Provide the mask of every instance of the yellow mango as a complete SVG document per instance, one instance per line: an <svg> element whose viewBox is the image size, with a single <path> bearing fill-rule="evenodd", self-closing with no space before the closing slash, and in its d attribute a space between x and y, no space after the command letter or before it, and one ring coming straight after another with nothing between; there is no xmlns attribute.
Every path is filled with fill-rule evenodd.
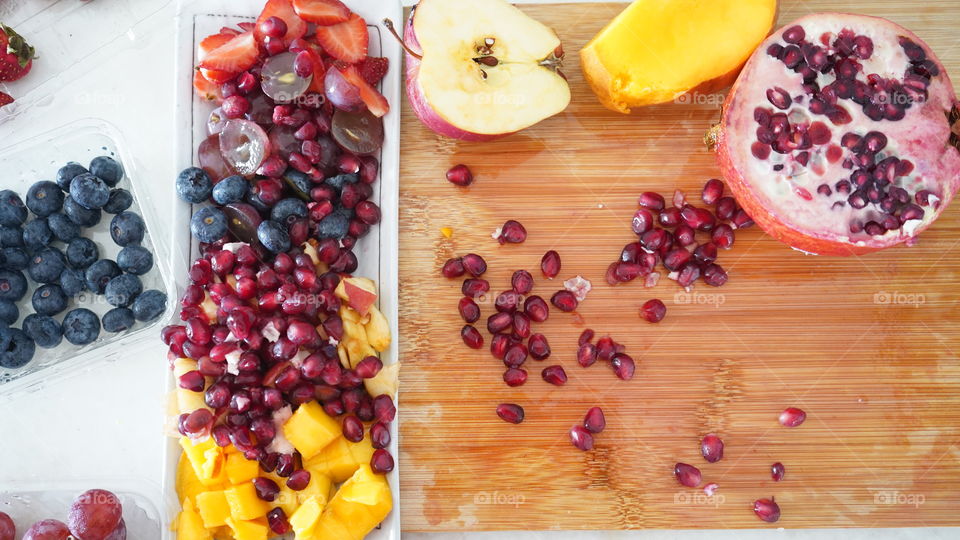
<svg viewBox="0 0 960 540"><path fill-rule="evenodd" d="M208 491L197 495L196 502L198 511L205 527L209 529L221 526L226 525L227 519L231 517L231 510L225 495L224 491Z"/></svg>
<svg viewBox="0 0 960 540"><path fill-rule="evenodd" d="M310 497L289 517L289 522L295 534L296 540L311 540L314 536L314 530L320 518L324 506L315 497Z"/></svg>
<svg viewBox="0 0 960 540"><path fill-rule="evenodd" d="M244 484L230 488L224 491L231 515L235 521L240 521L253 520L265 516L270 509L267 503L258 498L252 481Z"/></svg>
<svg viewBox="0 0 960 540"><path fill-rule="evenodd" d="M228 453L226 457L225 470L230 483L236 485L251 481L258 476L259 470L259 464L255 461L248 460L239 452Z"/></svg>
<svg viewBox="0 0 960 540"><path fill-rule="evenodd" d="M236 520L232 518L227 518L227 524L233 533L234 540L267 540L269 532L269 528L265 520Z"/></svg>
<svg viewBox="0 0 960 540"><path fill-rule="evenodd" d="M314 540L361 540L363 537L356 534L342 522L339 516L326 510L322 515L314 530Z"/></svg>
<svg viewBox="0 0 960 540"><path fill-rule="evenodd" d="M201 473L200 477L201 481L218 479L223 472L224 459L224 455L219 447L207 449L204 453L204 462L201 467Z"/></svg>
<svg viewBox="0 0 960 540"><path fill-rule="evenodd" d="M178 464L175 485L178 497L182 505L186 500L193 504L197 495L207 489L200 481L195 472L186 454L181 454Z"/></svg>
<svg viewBox="0 0 960 540"><path fill-rule="evenodd" d="M358 468L363 464L369 464L375 451L372 445L370 437L366 437L358 443L348 442L348 444L354 465Z"/></svg>
<svg viewBox="0 0 960 540"><path fill-rule="evenodd" d="M179 515L177 521L176 533L178 540L212 540L213 538L210 532L205 528L202 520L198 512L192 509L185 509Z"/></svg>
<svg viewBox="0 0 960 540"><path fill-rule="evenodd" d="M311 474L310 482L307 487L300 491L295 492L299 504L303 504L309 498L314 497L324 506L328 503L330 490L333 483L329 477L317 471L307 469Z"/></svg>
<svg viewBox="0 0 960 540"><path fill-rule="evenodd" d="M391 332L389 324L386 318L375 305L371 305L369 309L369 320L365 325L365 329L368 343L378 352L382 352L388 349L391 343Z"/></svg>
<svg viewBox="0 0 960 540"><path fill-rule="evenodd" d="M217 466L217 456L222 456L222 450L217 446L211 437L195 444L187 437L180 437L180 445L191 464L198 479L205 486L210 487L218 485L227 479L221 467ZM212 459L212 463L207 463Z"/></svg>
<svg viewBox="0 0 960 540"><path fill-rule="evenodd" d="M358 467L349 443L345 438L339 436L328 445L316 456L304 464L310 470L328 476L336 483L344 482L352 476Z"/></svg>
<svg viewBox="0 0 960 540"><path fill-rule="evenodd" d="M208 322L212 323L216 321L217 317L218 305L210 298L209 293L205 293L205 297L200 306L207 318Z"/></svg>
<svg viewBox="0 0 960 540"><path fill-rule="evenodd" d="M347 524L357 536L364 537L385 519L392 509L392 497L389 486L384 476L375 474L368 464L362 464L350 479L341 486L336 495L328 505L329 511L340 517L343 523Z"/></svg>
<svg viewBox="0 0 960 540"><path fill-rule="evenodd" d="M195 392L181 388L176 388L176 408L179 414L187 414L199 409L204 408L209 409L204 400L204 394L200 392Z"/></svg>
<svg viewBox="0 0 960 540"><path fill-rule="evenodd" d="M298 409L283 426L283 431L285 436L301 454L304 459L308 459L320 453L323 448L341 434L340 424L334 419L326 414L319 403L313 401L301 405Z"/></svg>
<svg viewBox="0 0 960 540"><path fill-rule="evenodd" d="M285 479L281 479L284 480L277 483L280 488L280 492L274 502L269 503L274 507L280 507L289 518L300 506L299 493L291 489L285 485Z"/></svg>

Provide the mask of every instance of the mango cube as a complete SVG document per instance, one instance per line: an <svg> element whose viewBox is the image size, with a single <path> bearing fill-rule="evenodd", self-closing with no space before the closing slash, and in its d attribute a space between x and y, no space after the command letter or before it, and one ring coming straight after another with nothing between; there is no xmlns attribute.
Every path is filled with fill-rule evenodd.
<svg viewBox="0 0 960 540"><path fill-rule="evenodd" d="M234 540L267 540L269 531L268 525L264 522L260 520L255 521L249 520L236 520L232 518L227 518L227 524L233 533Z"/></svg>
<svg viewBox="0 0 960 540"><path fill-rule="evenodd" d="M328 505L327 510L337 515L343 523L347 524L353 533L360 538L364 537L385 519L392 509L392 495L385 476L375 474L368 464L362 464L353 476L340 488L335 496Z"/></svg>
<svg viewBox="0 0 960 540"><path fill-rule="evenodd" d="M265 516L270 509L267 503L258 498L256 492L253 482L249 482L244 484L227 489L224 493L229 506L231 515L234 521L242 521L253 520Z"/></svg>
<svg viewBox="0 0 960 540"><path fill-rule="evenodd" d="M178 516L176 530L178 539L185 540L212 540L212 534L205 528L199 513L191 508L185 508Z"/></svg>
<svg viewBox="0 0 960 540"><path fill-rule="evenodd" d="M332 480L326 475L308 469L311 474L310 482L303 490L295 492L299 504L303 504L309 498L314 497L324 506L328 503L329 499L330 488L333 484Z"/></svg>
<svg viewBox="0 0 960 540"><path fill-rule="evenodd" d="M285 436L301 454L304 459L309 459L319 454L324 447L340 435L341 431L340 425L336 420L325 413L319 403L313 401L301 405L284 425L283 430Z"/></svg>
<svg viewBox="0 0 960 540"><path fill-rule="evenodd" d="M191 464L198 479L205 486L210 487L217 486L227 480L221 465L223 452L210 437L203 441L195 443L186 437L181 437L180 445Z"/></svg>
<svg viewBox="0 0 960 540"><path fill-rule="evenodd" d="M352 530L334 513L326 511L322 515L314 531L314 540L360 540L364 537L358 535Z"/></svg>
<svg viewBox="0 0 960 540"><path fill-rule="evenodd" d="M236 485L251 481L258 476L259 470L259 466L258 462L246 459L242 453L230 453L227 454L225 466L226 474L231 484Z"/></svg>
<svg viewBox="0 0 960 540"><path fill-rule="evenodd" d="M221 526L226 525L227 519L231 517L231 510L223 491L207 491L197 495L196 500L197 509L205 527L208 529Z"/></svg>
<svg viewBox="0 0 960 540"><path fill-rule="evenodd" d="M280 488L280 492L275 500L269 504L275 507L280 507L287 516L291 516L300 507L300 501L298 493L285 485L284 479L281 478L277 483Z"/></svg>
<svg viewBox="0 0 960 540"><path fill-rule="evenodd" d="M320 518L323 508L316 497L310 497L289 517L289 522L297 540L311 540L314 536L314 530Z"/></svg>
<svg viewBox="0 0 960 540"><path fill-rule="evenodd" d="M305 465L312 473L316 472L329 477L336 483L342 483L351 477L357 469L358 465L351 450L350 444L343 436L338 436L316 456L308 460Z"/></svg>
<svg viewBox="0 0 960 540"><path fill-rule="evenodd" d="M207 489L200 481L195 472L186 454L181 454L178 464L175 484L178 495L181 502L188 501L193 504L197 495L203 492Z"/></svg>

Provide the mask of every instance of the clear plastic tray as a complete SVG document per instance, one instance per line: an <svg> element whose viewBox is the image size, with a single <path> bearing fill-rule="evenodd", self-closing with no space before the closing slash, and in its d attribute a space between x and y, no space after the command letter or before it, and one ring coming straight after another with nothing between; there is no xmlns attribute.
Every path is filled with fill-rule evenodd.
<svg viewBox="0 0 960 540"><path fill-rule="evenodd" d="M0 369L0 397L13 395L21 391L36 391L47 382L65 375L73 370L89 368L97 364L119 358L122 353L121 343L132 343L156 336L156 326L168 318L175 304L173 282L167 269L168 251L156 241L157 231L163 231L151 205L145 203L138 192L137 184L146 180L126 151L121 135L112 125L100 120L83 120L59 127L52 131L0 150L0 169L3 173L2 189L13 189L24 199L28 188L39 180L55 180L58 169L69 161L76 161L86 166L95 156L108 155L121 162L125 170L125 176L118 185L133 193L134 202L129 210L142 215L147 227L147 233L141 245L154 253L154 268L141 278L145 290L158 289L168 294L167 313L151 323L138 323L129 331L113 334L103 331L95 342L84 346L76 346L64 341L54 349L37 348L33 360L23 367L12 370ZM110 237L109 226L112 215L104 213L99 225L84 230L84 234L98 245L101 258L115 259L120 250ZM71 301L68 308L85 307L101 316L112 308L102 296L86 291ZM31 292L37 285L28 277L28 292L18 304L20 315L17 327L25 316L32 313ZM62 242L54 242L55 246L63 248Z"/></svg>
<svg viewBox="0 0 960 540"><path fill-rule="evenodd" d="M379 88L391 105L391 110L384 118L385 142L379 156L380 174L372 200L380 205L382 216L380 225L372 229L370 234L360 240L354 250L359 260L359 267L355 274L373 279L379 284L379 308L391 323L392 346L380 356L386 365L398 362L398 225L400 116L402 77L401 47L379 23L386 17L398 22L403 19L400 0L345 0L346 4L367 21L371 37L370 54L389 58L390 70ZM176 163L182 168L197 164L196 150L206 136L206 119L214 107L195 98L192 85L196 43L225 26L244 21L252 21L263 8L264 0L181 0L178 6L177 25L177 67L176 102L177 144ZM172 247L172 270L176 282L181 289L186 282L189 264L198 254L197 246L190 235L189 224L194 206L179 202L175 207ZM388 477L394 501L394 509L380 527L367 536L371 540L400 540L399 448L398 417L391 425L391 445L389 449L397 464ZM164 493L172 517L176 515L178 505L174 484L176 469L181 450L176 440L172 438L167 441L165 456ZM170 391L175 387L172 375L168 382Z"/></svg>

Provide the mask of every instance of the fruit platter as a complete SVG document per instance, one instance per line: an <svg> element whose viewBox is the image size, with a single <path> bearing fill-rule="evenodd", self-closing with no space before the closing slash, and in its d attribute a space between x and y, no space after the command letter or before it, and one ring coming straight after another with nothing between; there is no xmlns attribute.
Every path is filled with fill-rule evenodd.
<svg viewBox="0 0 960 540"><path fill-rule="evenodd" d="M123 39L172 61L173 83L157 105L174 128L142 158L144 136L121 117L148 109L140 99L114 98L96 117L68 123L0 150L0 403L19 407L12 424L47 395L89 417L102 403L65 396L60 386L87 376L138 389L157 410L138 412L137 425L101 423L86 432L157 459L149 469L70 474L53 486L40 470L0 466L0 540L394 540L409 534L560 530L956 527L960 473L959 249L960 105L951 77L960 77L960 56L953 42L960 5L768 0L635 0L631 2L511 2L504 0L194 0L154 6L122 38L107 40L70 70L46 59L57 47L39 27L63 34L110 0L57 1L48 14L0 16L0 130L66 105L55 86L80 73L122 64ZM15 462L31 463L31 445L9 437ZM74 105L105 94L71 94ZM142 364L133 381L118 379Z"/></svg>

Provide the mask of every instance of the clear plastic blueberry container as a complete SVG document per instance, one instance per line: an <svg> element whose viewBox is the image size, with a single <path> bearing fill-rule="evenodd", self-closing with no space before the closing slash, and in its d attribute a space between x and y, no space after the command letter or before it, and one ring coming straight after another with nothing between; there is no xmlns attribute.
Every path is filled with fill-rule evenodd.
<svg viewBox="0 0 960 540"><path fill-rule="evenodd" d="M0 188L16 191L24 200L29 187L39 180L56 180L57 171L69 161L77 161L86 167L94 157L106 155L118 160L124 167L124 177L116 187L129 190L133 196L133 204L128 210L141 215L148 231L140 244L154 254L154 267L141 278L144 290L156 289L165 293L168 299L166 313L150 322L139 322L129 330L114 334L102 330L94 342L84 346L73 345L64 340L57 348L47 349L37 347L34 358L23 367L12 369L0 368L0 400L25 392L39 390L45 383L72 373L121 358L124 345L157 338L157 326L169 318L176 302L174 283L168 270L169 252L164 242L169 227L162 227L151 205L138 194L138 185L146 180L132 158L127 154L122 135L106 121L90 119L77 121L0 150L0 169L3 173ZM83 230L82 235L95 241L101 258L115 260L121 248L112 241L109 230L112 215L104 212L98 225ZM83 306L101 316L112 308L103 296L86 291L70 300L67 310ZM31 304L31 293L38 285L24 272L28 282L27 294L17 304L21 318L12 326L19 327L24 317L34 311ZM64 249L63 242L53 242L54 246ZM65 312L54 317L60 321Z"/></svg>

